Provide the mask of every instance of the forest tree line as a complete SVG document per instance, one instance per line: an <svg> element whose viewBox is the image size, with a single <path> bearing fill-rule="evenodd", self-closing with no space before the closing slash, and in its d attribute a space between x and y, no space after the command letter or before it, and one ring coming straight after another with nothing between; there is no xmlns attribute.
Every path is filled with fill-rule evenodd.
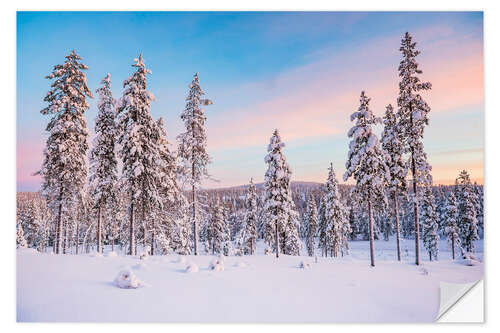
<svg viewBox="0 0 500 333"><path fill-rule="evenodd" d="M104 245L119 246L132 256L143 250L151 254L181 254L220 253L226 255L255 254L257 240L262 239L267 245L266 253L299 255L305 251L312 257L320 247L322 255L335 257L349 254L349 240L369 239L371 266L375 265L374 240L396 235L397 259L401 260L400 237L415 239L415 263L420 264L420 238L431 261L438 259L438 238L449 238L454 259L456 247L463 255L474 252L474 242L483 232L483 187L472 183L466 170L458 175L455 186L434 186L423 143L424 129L429 123L429 107L419 92L431 89L431 84L420 80L421 73L416 58L420 54L410 34L406 33L401 41L402 59L398 67L400 80L396 110L390 103L381 119L370 110L370 98L362 90L358 108L350 117L353 127L347 132L350 139L344 181L352 178L355 185L341 185L331 164L325 184L292 183L292 168L287 163L283 149L285 145L277 129L272 133L264 160L267 165L263 183L226 189L208 190L201 188L202 181L210 179L208 169L211 159L207 151L206 118L203 107L214 103L205 97L196 72L189 86L185 108L179 116L186 130L176 137L177 149L173 150L162 118L153 119L149 108L156 97L147 90L147 77L153 73L146 67L142 54L132 63L134 71L123 83L123 94L117 101L112 94L110 73L105 76L96 92L99 96L94 139L90 148L88 141L89 133L84 113L89 109L88 99L94 97L87 85L85 72L88 68L76 52L72 50L62 65L55 65L47 78L52 82L44 101L48 104L40 113L49 117L48 136L41 169L42 183L40 193L18 193L17 244L60 253L102 252ZM372 129L379 124L384 126L380 140Z"/></svg>

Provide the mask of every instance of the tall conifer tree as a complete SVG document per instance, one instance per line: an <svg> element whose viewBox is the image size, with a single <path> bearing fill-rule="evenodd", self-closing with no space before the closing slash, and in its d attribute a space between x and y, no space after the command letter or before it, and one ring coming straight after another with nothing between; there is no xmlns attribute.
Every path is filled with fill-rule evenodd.
<svg viewBox="0 0 500 333"><path fill-rule="evenodd" d="M390 180L390 174L389 169L386 164L387 156L380 146L379 140L373 132L372 126L381 123L381 119L374 116L372 112L369 108L369 99L363 90L360 97L360 106L357 111L351 115L351 121L356 121L355 125L349 130L348 135L352 139L349 145L348 159L346 163L346 171L344 175L344 181L351 177L355 178L356 184L355 192L358 198L368 206L370 251L371 266L375 266L374 242L373 209L375 201L386 201L384 190L384 183Z"/></svg>
<svg viewBox="0 0 500 333"><path fill-rule="evenodd" d="M97 252L102 252L102 232L103 228L102 217L108 215L103 213L107 210L111 200L115 200L116 196L114 191L117 180L117 162L115 154L115 141L117 133L115 123L116 109L115 111L116 102L112 96L110 75L109 72L101 82L102 86L95 91L99 94L98 109L98 113L95 125L95 131L96 135L90 157L90 182L92 190L93 199L97 206Z"/></svg>
<svg viewBox="0 0 500 333"><path fill-rule="evenodd" d="M130 199L129 216L129 254L134 256L136 247L135 240L135 222L134 218L139 207L141 213L142 223L144 227L149 214L162 203L158 189L158 185L160 157L158 144L159 140L159 133L150 112L150 105L154 98L153 94L147 90L147 75L152 73L146 67L141 53L132 66L137 70L122 84L125 89L123 95L118 104L118 117L119 131L118 142L120 146L120 153L123 163L122 176L125 180ZM145 238L147 230L143 230Z"/></svg>
<svg viewBox="0 0 500 333"><path fill-rule="evenodd" d="M431 168L427 161L427 157L424 150L423 141L424 129L429 123L428 113L430 112L430 108L420 94L421 91L426 91L432 88L430 82L421 82L418 76L423 73L419 68L416 58L420 53L416 48L416 43L407 31L401 42L400 50L402 54L402 59L399 66L399 76L401 80L399 84L398 109L396 115L398 122L398 131L403 136L404 152L409 154L408 166L412 173L413 201L414 216L416 264L420 265L420 239L418 205L418 187L427 184L428 176Z"/></svg>
<svg viewBox="0 0 500 333"><path fill-rule="evenodd" d="M393 213L396 231L397 259L401 261L400 227L399 218L398 199L399 195L407 193L407 184L406 180L407 170L406 164L403 158L404 149L402 136L397 125L397 119L392 106L389 104L386 108L386 112L383 119L384 125L384 129L381 136L382 148L386 151L388 158L386 162L389 169L391 178L388 184L388 188L392 196L393 204Z"/></svg>
<svg viewBox="0 0 500 333"><path fill-rule="evenodd" d="M87 97L92 98L91 92L87 86L85 71L89 68L81 62L81 57L73 50L66 57L64 64L54 66L53 70L46 78L52 80L51 89L46 95L44 99L49 105L41 110L41 114L53 116L45 129L49 134L44 151L44 158L40 174L43 178L42 185L42 194L47 200L50 206L54 210L56 218L55 241L55 251L58 255L62 250L63 225L67 225L62 217L70 215L77 197L83 189L86 182L88 170L87 164L88 138L88 131L84 113L89 107Z"/></svg>
<svg viewBox="0 0 500 333"><path fill-rule="evenodd" d="M179 145L178 154L183 163L185 173L191 188L191 207L193 232L194 254L198 256L198 228L197 213L198 209L196 192L200 185L202 180L209 177L207 167L210 162L210 158L207 151L207 140L205 128L206 117L201 106L213 104L210 100L201 98L204 94L199 83L198 73L196 73L189 87L190 90L186 99L186 107L181 115L181 119L184 123L186 131L178 136Z"/></svg>

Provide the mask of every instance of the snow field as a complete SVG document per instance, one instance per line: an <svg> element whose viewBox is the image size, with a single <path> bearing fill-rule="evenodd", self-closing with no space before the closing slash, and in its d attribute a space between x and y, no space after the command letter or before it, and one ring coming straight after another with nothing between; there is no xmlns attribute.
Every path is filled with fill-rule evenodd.
<svg viewBox="0 0 500 333"><path fill-rule="evenodd" d="M435 320L439 307L439 282L464 283L477 281L483 277L483 264L478 260L476 266L467 266L460 260L450 261L445 251L446 241L440 241L442 251L438 262L424 261L422 266L414 266L412 256L401 263L394 260L392 241L375 241L377 259L375 268L369 266L368 241L349 242L353 254L342 258L318 257L316 264L314 257L302 257L281 255L279 259L263 255L265 245L259 241L256 256L224 257L224 271L210 270L211 263L221 259L213 256L182 256L190 264L179 262L178 255L148 257L147 263L135 257L120 255L116 257L93 257L85 255L50 255L24 249L17 252L17 320L24 322L213 322L429 322ZM145 286L137 289L133 287L117 288L114 278L125 271L130 285ZM147 269L126 269L146 265ZM403 246L412 244L412 240L405 240ZM302 261L309 269L299 268ZM186 274L187 270L197 274ZM482 258L482 252L475 257ZM477 249L482 248L478 241Z"/></svg>

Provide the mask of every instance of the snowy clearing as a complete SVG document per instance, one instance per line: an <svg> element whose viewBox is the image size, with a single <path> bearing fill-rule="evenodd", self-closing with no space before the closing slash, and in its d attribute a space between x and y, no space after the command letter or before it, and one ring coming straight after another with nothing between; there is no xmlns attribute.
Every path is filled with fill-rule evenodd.
<svg viewBox="0 0 500 333"><path fill-rule="evenodd" d="M209 270L215 256L186 256L188 262L180 261L178 255L148 257L147 263L135 257L126 256L50 255L24 249L17 251L17 320L24 322L273 322L430 322L436 320L439 308L439 282L461 283L474 282L483 277L483 263L467 267L461 259L454 262L449 259L449 248L445 240L440 242L440 262L428 262L422 251L423 266L413 265L413 240L403 240L403 263L395 262L395 241L386 242L382 240L375 242L377 260L375 269L369 266L368 242L362 241L349 242L353 253L343 258L318 258L317 264L314 257L281 256L278 260L273 255L265 256L263 243L259 242L256 256L226 257L223 271ZM119 289L114 282L115 277L127 267L146 286L135 289ZM192 274L185 274L189 262L200 268ZM482 240L476 244L478 260L482 261ZM310 265L309 269L300 269L301 263Z"/></svg>

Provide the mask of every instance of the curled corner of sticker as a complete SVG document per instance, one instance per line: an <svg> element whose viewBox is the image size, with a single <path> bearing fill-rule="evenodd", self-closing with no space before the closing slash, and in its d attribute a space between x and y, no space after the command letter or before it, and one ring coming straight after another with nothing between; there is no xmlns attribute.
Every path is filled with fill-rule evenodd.
<svg viewBox="0 0 500 333"><path fill-rule="evenodd" d="M438 320L452 307L470 290L477 284L480 280L474 282L461 284L442 282L440 284L440 304L439 313L436 319Z"/></svg>

